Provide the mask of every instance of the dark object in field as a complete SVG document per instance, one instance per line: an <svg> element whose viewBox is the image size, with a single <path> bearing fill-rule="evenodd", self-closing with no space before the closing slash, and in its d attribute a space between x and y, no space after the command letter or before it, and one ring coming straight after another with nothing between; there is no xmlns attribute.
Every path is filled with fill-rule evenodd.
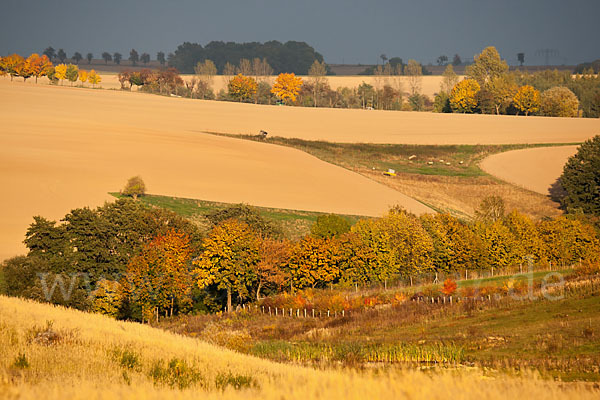
<svg viewBox="0 0 600 400"><path fill-rule="evenodd" d="M409 298L413 301L423 301L425 297L425 294L422 292L418 292Z"/></svg>
<svg viewBox="0 0 600 400"><path fill-rule="evenodd" d="M261 139L265 139L267 138L268 132L264 131L265 130L260 130L258 137Z"/></svg>

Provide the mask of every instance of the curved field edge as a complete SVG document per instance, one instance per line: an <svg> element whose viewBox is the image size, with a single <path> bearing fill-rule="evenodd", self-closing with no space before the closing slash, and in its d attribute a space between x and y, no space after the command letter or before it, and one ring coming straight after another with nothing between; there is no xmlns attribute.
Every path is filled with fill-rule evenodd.
<svg viewBox="0 0 600 400"><path fill-rule="evenodd" d="M525 393L532 397L593 399L599 393L586 384L562 384L540 380L532 375L526 378L486 377L477 369L468 369L429 373L417 371L397 371L374 373L342 370L319 370L280 364L244 355L137 323L116 321L106 317L18 299L0 296L0 343L4 351L0 355L0 389L7 398L31 399L44 398L50 399L125 398L214 398L239 399L256 398L267 399L296 398L300 399L425 398L446 398L447 393L454 392L459 399L497 399L514 398ZM174 373L161 380L157 364L167 371L174 365ZM55 341L39 340L48 331L59 336Z"/></svg>
<svg viewBox="0 0 600 400"><path fill-rule="evenodd" d="M496 195L504 198L508 209L516 209L536 218L561 215L558 205L543 194L504 180L486 172L481 166L482 162L491 156L517 150L556 148L579 145L581 142L490 145L424 145L402 144L348 143L306 140L297 138L272 137L264 138L259 135L251 135L216 132L203 132L209 134L290 147L306 152L321 160L353 171L392 188L416 200L437 212L448 212L460 218L468 220L472 218L475 210L484 196ZM386 176L383 173L389 169L394 169L396 176Z"/></svg>

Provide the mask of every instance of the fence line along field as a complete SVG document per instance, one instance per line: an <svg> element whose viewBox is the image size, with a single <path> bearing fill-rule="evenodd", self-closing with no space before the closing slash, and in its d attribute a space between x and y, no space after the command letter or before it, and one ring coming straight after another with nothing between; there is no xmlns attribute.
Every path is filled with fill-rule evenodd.
<svg viewBox="0 0 600 400"><path fill-rule="evenodd" d="M569 157L573 156L577 151L577 146L560 146L558 147L547 147L515 150L492 155L483 160L480 165L482 169L490 174L509 182L544 195L548 195L551 187L557 180L563 172L563 168Z"/></svg>
<svg viewBox="0 0 600 400"><path fill-rule="evenodd" d="M6 258L24 250L21 240L34 215L42 215L54 219L60 218L72 208L99 205L110 198L106 192L119 190L130 176L141 174L146 182L149 192L231 203L247 202L259 206L360 215L381 216L391 205L399 204L416 213L430 212L428 207L391 189L345 169L321 161L303 152L294 149L203 134L197 131L207 119L218 123L201 102L141 94L22 84L2 80L0 87L2 129L0 133L0 184L5 190L0 200L3 226L0 236L0 258ZM235 114L228 114L222 121L239 119Z"/></svg>
<svg viewBox="0 0 600 400"><path fill-rule="evenodd" d="M169 399L173 398L242 399L254 398L267 399L295 398L312 399L388 399L408 396L441 399L453 392L456 399L498 399L515 398L525 393L532 398L570 399L595 399L598 393L585 384L545 381L529 373L525 377L485 376L481 370L464 368L459 370L422 372L418 370L395 370L376 373L345 370L317 370L263 360L220 348L192 338L187 338L144 325L113 320L102 315L85 313L0 295L0 344L4 350L0 355L0 390L4 397L24 399L87 399L91 396L98 398L127 398Z"/></svg>

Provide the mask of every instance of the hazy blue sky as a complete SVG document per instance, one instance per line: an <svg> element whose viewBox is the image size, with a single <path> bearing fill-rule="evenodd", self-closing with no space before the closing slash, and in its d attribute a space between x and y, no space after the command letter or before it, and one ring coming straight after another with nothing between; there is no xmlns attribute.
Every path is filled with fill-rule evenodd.
<svg viewBox="0 0 600 400"><path fill-rule="evenodd" d="M549 48L558 50L559 56L551 58L551 62L573 64L600 58L600 0L422 0L404 1L382 0L361 1L349 0L215 0L211 1L191 0L78 0L32 0L26 1L0 0L0 54L40 52L49 45L57 49L63 47L69 56L75 51L94 53L97 58L102 51L118 51L127 56L131 48L148 53L154 58L157 51L171 52L183 41L205 44L212 40L237 41L297 40L309 43L331 63L376 63L380 54L416 59L424 63L433 62L441 53L452 57L456 52L464 59L470 59L488 45L494 45L509 63L516 64L516 53L526 53L526 65L544 63L543 57L535 55L538 49Z"/></svg>

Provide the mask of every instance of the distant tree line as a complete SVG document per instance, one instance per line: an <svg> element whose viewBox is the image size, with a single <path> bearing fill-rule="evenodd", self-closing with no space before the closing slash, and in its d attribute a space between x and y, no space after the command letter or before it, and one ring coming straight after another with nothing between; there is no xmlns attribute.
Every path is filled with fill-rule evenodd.
<svg viewBox="0 0 600 400"><path fill-rule="evenodd" d="M244 43L213 41L204 46L197 43L186 42L178 46L169 61L169 65L184 73L193 73L197 64L206 60L211 60L215 65L219 74L225 74L225 68L227 64L238 65L242 59L266 59L276 74L283 73L293 73L305 76L315 60L322 62L324 57L305 42L290 41L283 43L276 41L270 41L263 43L254 42Z"/></svg>

